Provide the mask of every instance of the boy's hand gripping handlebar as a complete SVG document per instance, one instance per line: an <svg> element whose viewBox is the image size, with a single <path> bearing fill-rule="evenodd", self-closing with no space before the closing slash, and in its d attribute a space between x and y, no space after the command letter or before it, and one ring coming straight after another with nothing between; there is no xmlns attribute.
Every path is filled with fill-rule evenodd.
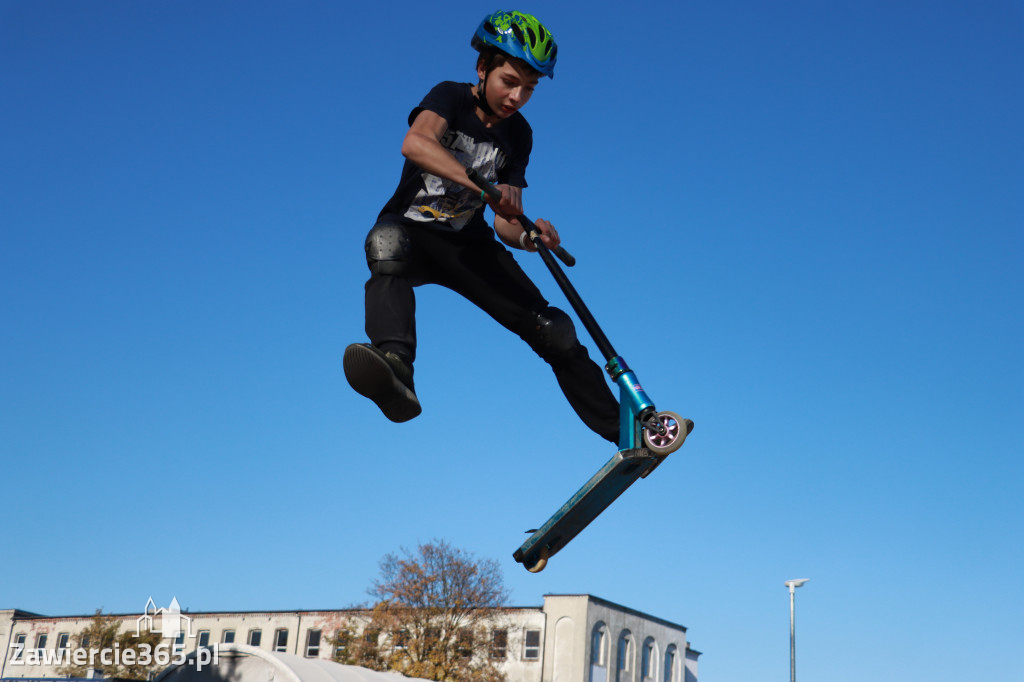
<svg viewBox="0 0 1024 682"><path fill-rule="evenodd" d="M501 200L501 192L489 182L474 168L467 168L467 175L472 182L481 188L490 197L496 202ZM541 239L541 232L531 220L524 215L519 215L514 217L522 224L530 239L538 249L546 248ZM571 267L575 265L576 261L574 257L562 247L558 246L550 250L567 266Z"/></svg>

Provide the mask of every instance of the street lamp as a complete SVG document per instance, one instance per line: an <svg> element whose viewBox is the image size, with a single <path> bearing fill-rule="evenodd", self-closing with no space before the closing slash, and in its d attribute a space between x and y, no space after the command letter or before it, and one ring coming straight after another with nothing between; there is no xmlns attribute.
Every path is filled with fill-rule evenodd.
<svg viewBox="0 0 1024 682"><path fill-rule="evenodd" d="M789 590L790 598L790 647L791 669L791 682L796 682L795 651L795 589L805 584L810 579L796 579L789 580L784 583Z"/></svg>

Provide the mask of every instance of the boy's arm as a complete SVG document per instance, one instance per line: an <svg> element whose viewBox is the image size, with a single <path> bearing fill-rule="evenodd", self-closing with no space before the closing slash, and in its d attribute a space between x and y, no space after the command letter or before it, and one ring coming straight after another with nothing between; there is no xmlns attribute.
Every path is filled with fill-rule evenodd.
<svg viewBox="0 0 1024 682"><path fill-rule="evenodd" d="M469 179L466 170L440 142L447 129L447 121L435 112L424 110L417 115L403 141L402 154L408 159L427 172L460 184L475 191L483 191ZM525 229L512 216L522 215L522 189L503 184L496 187L502 191L502 200L496 207L492 201L487 202L495 211L494 229L499 238L507 245L516 248L524 247L530 251L537 250L528 239L519 240ZM560 240L554 227L547 220L539 219L534 222L542 234L542 241L552 250L559 245Z"/></svg>
<svg viewBox="0 0 1024 682"><path fill-rule="evenodd" d="M428 110L423 110L418 113L404 139L401 150L403 155L418 166L429 173L450 180L477 192L483 191L467 177L466 170L440 142L448 127L447 121L435 112ZM496 186L502 191L502 200L498 205L488 201L497 214L515 216L522 214L521 189L504 184ZM518 228L515 237L516 241L523 228ZM519 224L513 219L509 220L514 226Z"/></svg>

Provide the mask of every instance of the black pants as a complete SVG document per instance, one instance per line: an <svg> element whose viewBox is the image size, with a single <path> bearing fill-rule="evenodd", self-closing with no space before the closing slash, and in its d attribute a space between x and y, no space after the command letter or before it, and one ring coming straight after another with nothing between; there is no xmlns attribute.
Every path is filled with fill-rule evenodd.
<svg viewBox="0 0 1024 682"><path fill-rule="evenodd" d="M388 217L379 221L366 240L367 258L371 275L365 286L366 334L375 346L414 359L416 351L415 302L414 287L429 283L439 284L460 294L487 313L500 324L519 336L552 367L558 383L576 413L589 428L611 442L618 443L619 408L601 368L594 362L572 332L569 339L552 348L538 332L538 318L551 317L553 310L507 249L497 240L491 230L442 231Z"/></svg>

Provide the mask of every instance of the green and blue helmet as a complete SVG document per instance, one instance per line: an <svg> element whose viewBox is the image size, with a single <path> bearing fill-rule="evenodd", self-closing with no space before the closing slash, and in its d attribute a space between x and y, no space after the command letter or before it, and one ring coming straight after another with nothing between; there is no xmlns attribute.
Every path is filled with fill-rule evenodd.
<svg viewBox="0 0 1024 682"><path fill-rule="evenodd" d="M521 59L541 74L552 78L557 55L557 46L551 33L532 15L515 11L497 11L484 18L474 35L471 44L474 49L481 51L488 46L496 48L509 55Z"/></svg>

